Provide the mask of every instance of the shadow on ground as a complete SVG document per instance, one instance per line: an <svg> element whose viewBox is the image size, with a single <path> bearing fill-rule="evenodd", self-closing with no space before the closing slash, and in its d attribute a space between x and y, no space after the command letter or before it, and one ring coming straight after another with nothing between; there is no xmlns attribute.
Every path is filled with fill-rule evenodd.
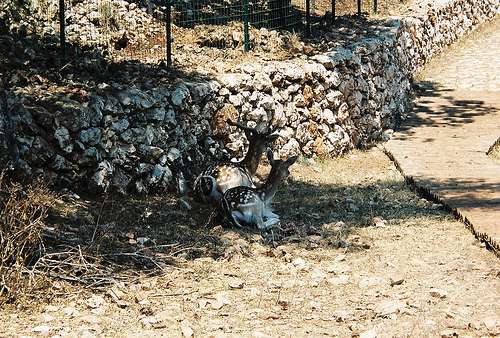
<svg viewBox="0 0 500 338"><path fill-rule="evenodd" d="M497 111L497 109L481 100L469 100L459 99L454 96L454 90L449 88L444 87L435 82L423 81L415 84L417 99L413 108L406 119L400 123L395 139L404 140L414 135L414 129L419 127L426 126L437 128L444 126L462 127L465 124L473 123L477 117L487 115ZM435 139L429 138L426 142L433 142ZM440 131L436 129L436 134Z"/></svg>
<svg viewBox="0 0 500 338"><path fill-rule="evenodd" d="M319 247L340 248L347 250L364 250L370 248L370 243L363 242L355 233L356 228L374 226L378 217L380 226L401 226L449 217L439 206L420 198L409 189L401 178L393 180L373 180L369 178L354 184L317 184L300 180L292 180L279 191L274 202L275 211L282 217L281 228L267 233L260 233L255 229L235 229L223 228L217 223L206 226L211 213L209 208L190 201L194 209L188 210L180 207L179 200L172 196L152 196L140 198L112 196L103 199L66 197L64 212L54 207L49 221L52 232L47 234L47 254L59 252L83 250L90 261L110 269L88 270L85 278L77 277L85 283L92 282L96 286L105 285L110 281L104 277L109 274L118 276L131 271L159 274L168 266L175 266L185 261L207 256L219 259L230 259L235 255L252 255L252 243L259 243L269 248L270 252L280 245L291 244L312 250ZM73 277L59 274L62 279Z"/></svg>

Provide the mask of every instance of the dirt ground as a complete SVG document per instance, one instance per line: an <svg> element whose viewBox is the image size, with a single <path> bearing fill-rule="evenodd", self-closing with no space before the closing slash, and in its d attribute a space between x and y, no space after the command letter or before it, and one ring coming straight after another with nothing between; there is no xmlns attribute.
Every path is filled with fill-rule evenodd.
<svg viewBox="0 0 500 338"><path fill-rule="evenodd" d="M409 0L395 0L379 1L378 10L375 14L372 2L362 1L362 18L357 17L357 2L350 0L336 0L336 21L332 24L331 17L331 0L311 0L311 33L307 34L305 23L305 0L294 0L292 5L302 17L302 23L295 26L279 30L250 28L250 41L251 49L248 53L243 51L243 24L239 22L231 22L226 25L199 25L189 28L173 25L172 40L173 66L184 71L193 71L203 73L213 73L228 72L243 62L259 62L273 60L287 60L299 57L304 54L320 53L328 49L333 42L341 45L371 34L377 35L380 23L378 19L393 16L411 14L408 9ZM129 45L122 50L112 51L114 61L131 60L139 60L146 63L156 63L164 61L166 44L165 33L161 32L147 37L145 41ZM163 23L155 20L154 26L162 27Z"/></svg>
<svg viewBox="0 0 500 338"><path fill-rule="evenodd" d="M134 218L128 204L109 201L101 205L101 223L106 225L112 215L117 215L112 233L126 238L140 250L146 251L137 242L140 237L147 237L156 243L149 250L178 245L175 252L170 252L171 263L147 270L130 267L115 274L115 282L105 287L71 285L53 278L51 293L56 294L50 301L26 303L15 310L12 305L0 311L0 337L30 336L91 337L157 336L174 337L303 337L307 336L370 337L419 337L500 336L500 260L482 246L460 222L456 221L438 205L422 199L410 190L395 167L379 149L364 152L357 151L343 158L328 160L304 161L294 166L288 183L282 187L275 201L276 210L282 217L284 231L269 235L219 228L202 228L210 211L193 204L193 212L176 208L171 197L155 197L134 205L144 213ZM88 219L94 217L91 202L77 198L73 205L89 212ZM65 222L57 218L51 220L57 225Z"/></svg>

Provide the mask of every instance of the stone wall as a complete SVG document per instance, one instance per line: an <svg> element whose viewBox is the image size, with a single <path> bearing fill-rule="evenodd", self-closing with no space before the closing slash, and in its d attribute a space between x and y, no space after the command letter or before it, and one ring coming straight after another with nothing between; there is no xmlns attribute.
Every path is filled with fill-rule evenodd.
<svg viewBox="0 0 500 338"><path fill-rule="evenodd" d="M252 125L272 121L273 127L280 136L276 148L281 156L301 153L308 156L341 154L351 149L389 136L391 129L408 109L413 75L431 57L479 24L495 16L499 6L498 0L448 0L422 9L420 14L410 17L389 19L380 24L377 35L319 54L283 62L279 61L240 65L232 73L220 74L210 80L179 80L176 84L127 86L102 83L93 92L81 94L86 98L83 103L68 95L56 95L42 88L38 94L46 98L46 106L33 108L27 104L10 118L16 126L17 146L20 159L15 163L20 171L29 174L40 174L63 186L79 185L99 190L109 187L124 192L129 191L144 192L152 189L172 188L176 178L191 177L211 162L242 153L246 140L234 129L228 129L224 122L227 118L240 118ZM29 93L21 86L15 90L16 99L27 97Z"/></svg>

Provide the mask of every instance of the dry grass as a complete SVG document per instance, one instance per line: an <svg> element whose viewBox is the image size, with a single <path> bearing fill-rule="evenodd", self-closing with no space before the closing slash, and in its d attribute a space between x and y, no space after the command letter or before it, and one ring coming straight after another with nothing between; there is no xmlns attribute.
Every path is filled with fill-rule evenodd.
<svg viewBox="0 0 500 338"><path fill-rule="evenodd" d="M0 315L0 335L33 334L32 329L39 325L48 326L51 334L65 336L95 335L112 337L135 336L181 336L181 326L190 326L196 336L281 337L285 331L290 336L358 336L366 330L373 329L388 336L409 337L440 337L445 330L455 330L457 335L484 336L494 333L482 323L491 319L497 307L500 265L494 255L485 251L464 227L438 206L420 198L407 188L401 175L381 151L374 149L367 152L358 151L342 158L302 162L294 166L288 185L282 186L276 199L276 208L289 232L277 236L275 242L255 232L202 228L209 211L195 205L192 211L181 210L170 196L135 199L107 198L106 202L81 199L72 202L79 210L76 219L59 219L54 226L71 223L74 228L78 223L90 239L96 223L100 224L97 238L108 232L101 244L101 253L119 249L109 244L120 242L131 250L155 257L161 246L177 245L170 253L176 265L164 266L161 275L115 281L105 294L81 287L82 293L53 299L50 307L13 312L7 309ZM405 308L388 314L380 314L380 305L386 302ZM370 226L372 215L380 215L386 222L383 227ZM444 290L448 295L440 300L428 292L434 287ZM144 235L154 242L144 246L133 242ZM399 275L403 280L400 285L391 286L390 278ZM339 226L345 230L342 235L332 236ZM141 267L128 265L128 269L137 271ZM335 225L340 220L346 225Z"/></svg>
<svg viewBox="0 0 500 338"><path fill-rule="evenodd" d="M39 183L24 187L16 183L8 183L3 173L0 176L0 300L13 300L21 293L29 293L34 281L26 268L33 263L43 252L42 233L45 227L45 222L49 208L53 205L56 198L43 184Z"/></svg>
<svg viewBox="0 0 500 338"><path fill-rule="evenodd" d="M34 243L45 246L43 255L39 254L31 265L30 273L74 286L80 285L101 288L120 281L133 280L143 275L162 273L171 266L176 266L201 257L229 258L239 254L249 255L248 244L258 238L266 246L273 248L290 242L304 248L346 248L363 250L367 245L362 241L349 241L348 237L359 228L372 225L374 217L382 217L392 224L398 225L416 217L424 217L430 221L442 217L442 213L407 189L399 174L393 168L387 173L388 161L380 162L380 155L356 152L344 158L319 160L306 160L292 168L292 175L276 196L274 207L282 217L282 229L260 234L255 231L238 231L229 236L218 224L212 224L213 228L205 228L211 210L192 201L193 210L181 209L178 199L171 195L136 197L108 196L98 199L62 196L60 202L54 203L48 220L50 231L45 231L43 245L40 239L40 232L44 226L40 218ZM41 215L45 218L48 210L44 209ZM263 167L260 173L265 173L269 168Z"/></svg>
<svg viewBox="0 0 500 338"><path fill-rule="evenodd" d="M175 266L201 257L230 258L239 254L249 255L247 243L259 238L265 246L272 248L289 243L295 243L302 248L346 248L363 250L367 244L361 241L349 241L348 237L359 228L371 226L375 217L382 217L392 224L399 225L410 219L422 217L432 222L442 217L442 212L428 202L414 195L405 185L398 172L393 168L388 171L388 161L380 162L380 154L356 152L344 158L319 160L306 160L292 168L292 175L276 196L274 204L276 210L282 217L282 229L260 234L256 231L236 231L230 237L218 224L212 224L213 228L205 228L211 210L191 200L193 210L181 209L178 199L171 195L140 197L107 196L102 199L64 197L64 203L60 203L53 209L50 219L53 240L49 235L45 254L38 259L32 268L35 273L56 280L76 285L103 287L117 282L136 278L142 274L160 273L170 266ZM270 168L262 167L261 174Z"/></svg>
<svg viewBox="0 0 500 338"><path fill-rule="evenodd" d="M370 15L399 15L405 12L406 5L410 0L392 0L378 1L377 12L374 11L373 0L370 1L362 0L361 7L362 13ZM341 16L357 14L358 9L356 0L336 0L336 15ZM327 13L331 13L332 9L332 0L311 0L311 11L312 15L324 15ZM292 3L303 10L305 10L305 1L294 0Z"/></svg>

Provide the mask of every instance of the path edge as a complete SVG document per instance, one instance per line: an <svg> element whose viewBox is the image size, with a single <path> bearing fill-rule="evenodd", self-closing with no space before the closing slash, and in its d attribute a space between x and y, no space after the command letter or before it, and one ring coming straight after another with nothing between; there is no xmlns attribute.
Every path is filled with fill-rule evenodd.
<svg viewBox="0 0 500 338"><path fill-rule="evenodd" d="M393 154L383 145L380 148L393 163L404 178L405 181L413 191L414 191L420 196L428 200L442 205L445 209L447 211L453 215L455 219L463 223L466 228L471 231L475 238L484 243L487 249L495 254L500 259L500 243L496 242L491 236L484 232L480 232L476 230L473 223L461 212L460 208L451 207L441 196L430 189L422 185L412 176L405 173L404 170ZM495 145L500 144L500 137L490 148L489 152Z"/></svg>

